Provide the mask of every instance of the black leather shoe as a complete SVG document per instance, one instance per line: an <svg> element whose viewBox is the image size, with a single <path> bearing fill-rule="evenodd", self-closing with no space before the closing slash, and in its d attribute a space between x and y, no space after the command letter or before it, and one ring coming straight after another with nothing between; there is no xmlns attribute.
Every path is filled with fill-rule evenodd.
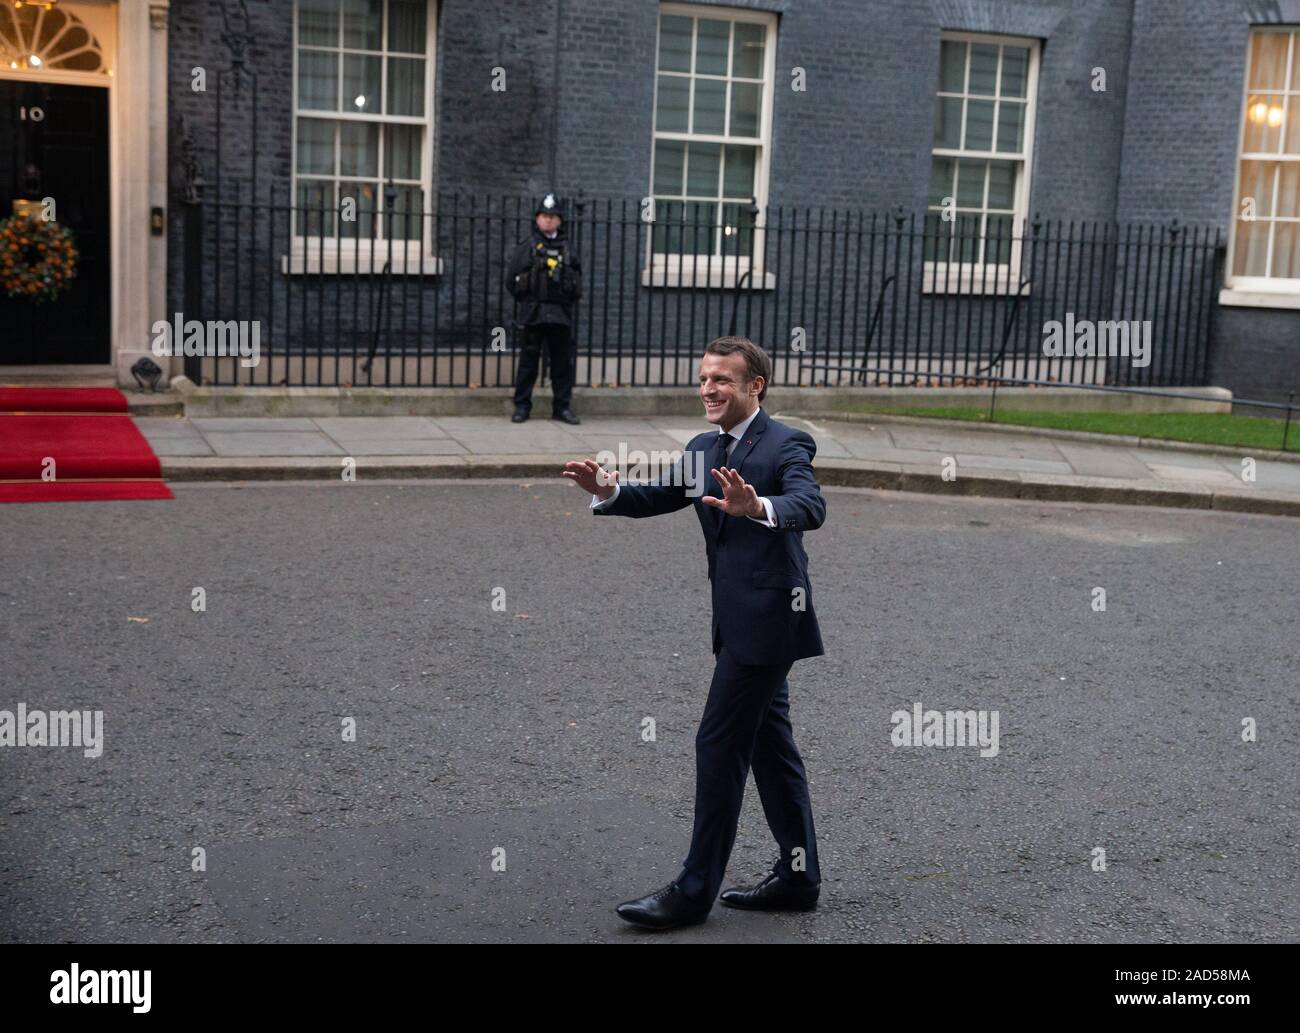
<svg viewBox="0 0 1300 1033"><path fill-rule="evenodd" d="M687 896L674 881L667 886L653 894L618 905L615 912L624 920L642 927L663 930L700 923L706 919L711 909L711 905L703 905Z"/></svg>
<svg viewBox="0 0 1300 1033"><path fill-rule="evenodd" d="M568 408L554 414L552 418L566 423L572 425L578 425L582 421Z"/></svg>
<svg viewBox="0 0 1300 1033"><path fill-rule="evenodd" d="M511 418L512 423L520 423L524 422L529 418L530 412L526 407L520 406L516 406Z"/></svg>
<svg viewBox="0 0 1300 1033"><path fill-rule="evenodd" d="M721 903L731 907L753 910L781 910L810 911L816 908L820 890L819 886L798 886L785 881L773 872L752 888L735 887L725 890L721 895Z"/></svg>

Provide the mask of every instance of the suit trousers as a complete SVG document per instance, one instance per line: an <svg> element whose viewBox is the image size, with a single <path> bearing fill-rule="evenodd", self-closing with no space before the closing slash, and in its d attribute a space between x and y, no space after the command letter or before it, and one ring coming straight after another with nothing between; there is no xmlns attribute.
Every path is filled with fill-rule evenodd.
<svg viewBox="0 0 1300 1033"><path fill-rule="evenodd" d="M758 666L737 664L724 643L718 653L707 702L696 738L696 800L691 847L677 881L687 896L712 903L719 892L735 838L749 771L752 767L767 822L781 853L775 869L780 877L800 886L820 883L813 817L804 766L791 731L787 676L792 664ZM802 851L802 870L795 869L796 850Z"/></svg>
<svg viewBox="0 0 1300 1033"><path fill-rule="evenodd" d="M513 402L517 406L522 406L531 411L531 394L538 375L542 347L548 350L553 393L552 407L554 416L571 407L575 376L572 334L569 327L561 324L546 323L527 326L523 330Z"/></svg>

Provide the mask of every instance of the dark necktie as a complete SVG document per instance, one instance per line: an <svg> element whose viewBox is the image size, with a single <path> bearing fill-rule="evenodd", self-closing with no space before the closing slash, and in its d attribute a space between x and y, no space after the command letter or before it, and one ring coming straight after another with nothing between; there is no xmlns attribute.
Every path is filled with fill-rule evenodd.
<svg viewBox="0 0 1300 1033"><path fill-rule="evenodd" d="M728 446L733 439L727 432L721 432L718 437L718 441L713 451L710 461L710 470L715 468L721 469L726 467ZM710 472L709 476L713 486L713 496L721 500L726 497L721 484ZM714 515L715 526L720 527L723 515L722 510L710 507Z"/></svg>
<svg viewBox="0 0 1300 1033"><path fill-rule="evenodd" d="M728 456L728 449L733 439L731 435L725 432L719 434L711 468L726 468Z"/></svg>

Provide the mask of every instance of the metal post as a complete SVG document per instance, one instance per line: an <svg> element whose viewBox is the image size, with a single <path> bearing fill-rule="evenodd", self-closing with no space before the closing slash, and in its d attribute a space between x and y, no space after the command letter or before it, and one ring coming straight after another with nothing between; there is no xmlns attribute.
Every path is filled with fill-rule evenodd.
<svg viewBox="0 0 1300 1033"><path fill-rule="evenodd" d="M202 309L202 254L204 231L204 188L206 184L201 172L194 141L182 115L180 122L179 154L182 172L181 199L183 210L182 229L183 233L182 254L182 309L188 317L198 319ZM185 376L197 385L202 382L202 357L185 355L183 362ZM173 355L182 342L173 341Z"/></svg>
<svg viewBox="0 0 1300 1033"><path fill-rule="evenodd" d="M1292 406L1295 397L1295 393L1291 392L1288 397L1282 445L1282 451L1286 452L1288 440Z"/></svg>

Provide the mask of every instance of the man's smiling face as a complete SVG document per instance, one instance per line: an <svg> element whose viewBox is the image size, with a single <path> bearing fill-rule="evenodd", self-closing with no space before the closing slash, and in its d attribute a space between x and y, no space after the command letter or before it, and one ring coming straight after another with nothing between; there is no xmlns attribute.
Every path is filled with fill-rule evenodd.
<svg viewBox="0 0 1300 1033"><path fill-rule="evenodd" d="M745 419L758 407L758 395L763 385L762 377L747 380L747 365L743 354L737 352L726 355L707 353L702 357L700 369L700 394L704 403L706 420L727 431Z"/></svg>

